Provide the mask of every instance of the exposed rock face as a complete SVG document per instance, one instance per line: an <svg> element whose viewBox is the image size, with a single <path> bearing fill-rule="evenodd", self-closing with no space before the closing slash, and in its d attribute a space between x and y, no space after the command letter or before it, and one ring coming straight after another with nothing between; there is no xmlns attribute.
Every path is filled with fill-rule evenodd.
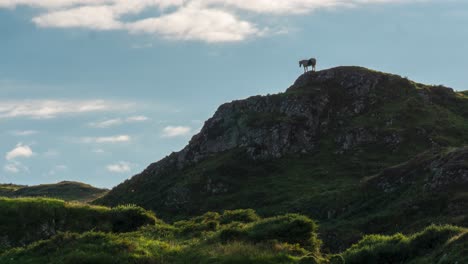
<svg viewBox="0 0 468 264"><path fill-rule="evenodd" d="M357 67L340 67L318 72L309 72L299 77L297 81L283 94L264 96L256 96L243 100L235 101L221 105L212 118L206 121L200 133L194 136L185 148L171 157L177 167L182 168L190 164L196 163L211 155L237 148L245 148L249 156L254 159L265 159L278 158L290 153L309 153L315 150L321 135L332 129L343 127L351 118L369 111L375 106L384 103L389 103L416 91L409 81L398 76L370 71L366 69ZM374 131L370 131L363 128L353 129L343 133L336 138L337 143L341 145L340 152L344 152L353 146L363 143L371 143L381 139L392 144L398 144L400 140L399 136L394 134L378 136ZM427 97L429 93L422 95ZM392 86L392 90L387 89Z"/></svg>
<svg viewBox="0 0 468 264"><path fill-rule="evenodd" d="M221 197L239 192L244 186L229 181L225 175L232 175L221 168L213 168L209 174L204 172L205 168L197 168L195 172L190 170L202 162L219 157L224 153L234 152L255 162L270 161L293 155L312 155L323 152L357 158L355 154L363 153L373 148L371 155L382 152L395 153L400 161L410 157L419 151L444 144L434 126L435 120L420 122L438 104L457 105L451 101L458 99L456 93L452 89L441 87L431 87L415 83L399 76L373 71L358 67L339 67L317 72L309 72L300 76L294 84L284 93L265 96L256 96L221 105L212 118L207 120L199 134L195 135L184 149L150 165L146 170L118 186L97 202L107 205L115 205L121 203L133 203L152 209L161 211L170 210L172 214L181 214L187 210L187 214L200 214L202 205L205 209L216 210L205 200L211 197ZM271 204L269 193L258 193L254 198ZM241 172L235 175L248 175L250 169L256 169L255 165ZM408 145L415 146L408 150Z"/></svg>

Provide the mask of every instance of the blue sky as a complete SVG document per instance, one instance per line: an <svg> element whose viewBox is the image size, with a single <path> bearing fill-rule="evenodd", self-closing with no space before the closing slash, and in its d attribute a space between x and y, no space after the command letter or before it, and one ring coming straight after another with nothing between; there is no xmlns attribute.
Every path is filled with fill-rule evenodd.
<svg viewBox="0 0 468 264"><path fill-rule="evenodd" d="M443 84L458 90L468 90L468 1L422 0L293 0L287 1L255 0L243 1L237 0L0 0L0 182L27 184L49 183L64 180L78 180L102 187L111 187L139 172L147 166L174 151L180 150L222 103L259 94L283 92L302 72L297 63L299 59L315 56L318 60L318 69L344 65L357 65L394 73L428 84Z"/></svg>

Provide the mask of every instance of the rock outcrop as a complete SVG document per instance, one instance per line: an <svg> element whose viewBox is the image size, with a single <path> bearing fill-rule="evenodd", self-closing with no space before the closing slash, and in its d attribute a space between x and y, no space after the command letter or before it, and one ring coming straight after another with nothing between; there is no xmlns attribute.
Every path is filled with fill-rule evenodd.
<svg viewBox="0 0 468 264"><path fill-rule="evenodd" d="M293 156L299 161L304 157L309 157L313 162L303 163L294 175L322 175L339 180L345 173L350 178L358 176L368 176L386 167L403 161L427 149L468 143L468 131L465 125L468 118L468 99L449 88L419 84L402 77L357 67L339 67L331 69L303 74L284 93L264 96L255 96L221 105L212 118L208 119L199 133L193 137L185 148L151 165L141 173L121 184L95 203L109 205L132 203L154 210L163 217L167 214L181 216L201 213L205 210L216 210L223 208L217 200L226 199L230 206L253 207L250 201L256 200L259 211L264 205L279 211L278 206L308 213L316 218L327 217L327 209L307 205L310 193L289 194L298 182L271 179L270 175L278 173L291 178L290 167L273 168L277 161ZM245 194L246 187L250 189L253 181L261 187L268 185L278 185L274 191L287 193L285 200L274 202L276 198L260 188ZM302 183L307 185L314 184L310 177ZM301 203L292 207L290 203Z"/></svg>

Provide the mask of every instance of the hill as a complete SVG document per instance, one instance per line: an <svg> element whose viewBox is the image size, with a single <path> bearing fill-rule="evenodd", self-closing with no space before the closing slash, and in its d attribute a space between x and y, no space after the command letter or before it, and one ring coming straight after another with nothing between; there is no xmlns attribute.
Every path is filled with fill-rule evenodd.
<svg viewBox="0 0 468 264"><path fill-rule="evenodd" d="M93 206L77 203L71 203L56 199L46 198L19 198L13 199L0 197L0 209L1 213L0 222L0 253L3 251L13 247L24 246L36 241L49 238L61 232L69 231L72 232L100 231L107 232L127 232L135 230L141 226L155 223L156 219L153 214L141 208L133 206L121 206L114 208L110 208L99 206Z"/></svg>
<svg viewBox="0 0 468 264"><path fill-rule="evenodd" d="M304 74L284 93L264 96L256 96L222 105L210 119L206 121L200 133L194 136L185 148L151 165L141 173L119 185L95 203L112 206L124 203L132 203L157 212L158 216L171 221L201 214L208 211L221 211L226 209L253 208L265 216L292 212L304 214L318 220L324 227L325 244L336 250L342 249L368 232L367 226L373 218L361 217L372 209L358 204L366 198L361 182L396 165L407 161L428 150L442 150L448 147L462 147L468 143L468 92L456 92L449 88L420 84L399 76L356 67L338 67L332 69ZM334 245L336 232L350 237L346 245ZM434 210L423 214L433 220L443 214ZM336 230L338 220L350 223L346 228ZM380 209L378 201L368 206L375 206L376 215ZM392 195L384 193L382 199L391 199ZM385 229L388 233L394 229Z"/></svg>
<svg viewBox="0 0 468 264"><path fill-rule="evenodd" d="M9 197L46 197L62 199L68 201L73 201L88 202L96 199L109 191L105 189L100 189L84 183L68 181L63 181L55 184L44 184L33 186L28 186L5 184L0 185L0 196Z"/></svg>

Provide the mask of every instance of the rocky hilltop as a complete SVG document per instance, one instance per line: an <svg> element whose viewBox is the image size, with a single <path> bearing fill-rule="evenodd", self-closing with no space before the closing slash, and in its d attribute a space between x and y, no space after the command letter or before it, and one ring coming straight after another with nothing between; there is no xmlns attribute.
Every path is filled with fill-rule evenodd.
<svg viewBox="0 0 468 264"><path fill-rule="evenodd" d="M425 151L466 145L468 141L468 93L455 91L446 87L420 84L399 76L375 71L359 67L339 67L317 72L309 72L299 77L294 84L283 93L264 96L256 96L221 105L212 118L206 121L200 133L194 136L185 148L151 165L141 173L117 186L96 203L111 205L133 203L155 211L157 215L166 219L176 219L209 211L240 208L253 208L266 215L287 212L301 212L323 221L330 221L358 209L353 201L361 201L356 192L361 190L363 180L379 173L386 168L402 163ZM365 193L372 192L366 186Z"/></svg>

